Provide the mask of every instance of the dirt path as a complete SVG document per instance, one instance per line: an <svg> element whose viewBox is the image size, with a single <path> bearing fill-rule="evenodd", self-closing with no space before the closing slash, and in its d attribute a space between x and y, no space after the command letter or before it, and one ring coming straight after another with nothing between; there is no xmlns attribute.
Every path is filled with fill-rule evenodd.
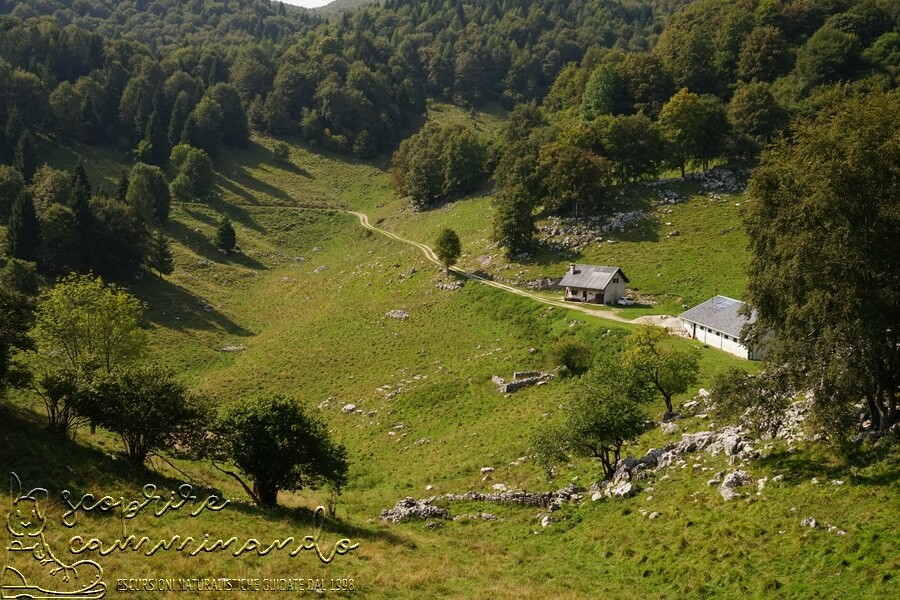
<svg viewBox="0 0 900 600"><path fill-rule="evenodd" d="M548 305L569 310L578 311L598 318L625 323L636 323L613 312L591 308L582 304L550 299L541 296L506 284L500 283L460 269L455 266L449 269L458 275L466 278L476 280L486 285ZM431 248L424 244L407 239L371 224L367 215L356 211L344 210L343 212L355 215L363 227L392 239L419 249L429 261L443 268L443 265Z"/></svg>
<svg viewBox="0 0 900 600"><path fill-rule="evenodd" d="M634 320L627 319L610 310L596 309L587 305L546 298L510 285L504 284L452 266L450 270L462 277L474 280L494 288L550 306L580 312L597 318L616 322L634 324L649 323L658 324L668 328L673 331L680 329L680 322L675 324L673 329L674 318L667 315L647 315ZM254 208L268 208L338 212L353 215L357 218L362 227L399 242L417 248L430 261L443 269L443 265L433 250L425 244L413 241L371 224L368 215L361 212L338 208L307 206L264 205L245 205Z"/></svg>

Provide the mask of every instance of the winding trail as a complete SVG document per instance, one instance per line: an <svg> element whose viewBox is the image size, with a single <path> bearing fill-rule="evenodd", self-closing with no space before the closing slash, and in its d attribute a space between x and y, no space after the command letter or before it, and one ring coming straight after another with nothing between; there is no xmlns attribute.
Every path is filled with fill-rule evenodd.
<svg viewBox="0 0 900 600"><path fill-rule="evenodd" d="M466 271L454 266L449 270L462 277L477 281L485 285L550 306L567 310L575 311L601 319L634 325L651 323L658 324L673 330L679 329L666 321L673 318L667 315L645 315L633 320L629 320L609 310L595 309L587 305L548 298ZM355 216L364 228L401 243L414 247L423 253L427 260L442 268L443 264L432 249L427 245L401 236L371 224L367 214L357 211L333 207L301 205L253 204L238 204L243 208L262 208L329 212L349 214Z"/></svg>
<svg viewBox="0 0 900 600"><path fill-rule="evenodd" d="M564 309L578 311L602 319L624 323L636 324L642 322L637 320L628 320L613 312L593 309L581 304L550 299L509 285L497 282L467 271L454 267L450 267L451 271L465 278L472 279L489 286L548 305ZM389 238L414 247L420 250L429 261L443 268L443 264L432 249L426 245L400 236L371 224L367 215L357 211L337 209L329 209L335 210L356 216L363 227ZM642 320L648 317L641 317Z"/></svg>

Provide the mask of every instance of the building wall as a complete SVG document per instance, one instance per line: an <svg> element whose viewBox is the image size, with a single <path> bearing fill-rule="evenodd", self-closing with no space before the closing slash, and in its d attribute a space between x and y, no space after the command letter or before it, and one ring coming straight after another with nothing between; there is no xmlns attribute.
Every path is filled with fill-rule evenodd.
<svg viewBox="0 0 900 600"><path fill-rule="evenodd" d="M686 335L700 341L706 345L722 350L745 359L758 360L762 359L762 352L756 349L752 353L734 337L711 329L700 324L682 318L683 329Z"/></svg>
<svg viewBox="0 0 900 600"><path fill-rule="evenodd" d="M566 299L572 299L584 302L588 302L592 303L597 302L602 302L602 291L598 292L593 290L585 290L580 288L566 287ZM586 292L586 299L584 296L583 292Z"/></svg>
<svg viewBox="0 0 900 600"><path fill-rule="evenodd" d="M621 274L619 274L613 279L618 279L618 282L610 282L607 286L604 292L604 303L610 303L615 302L626 295L625 290L625 281Z"/></svg>

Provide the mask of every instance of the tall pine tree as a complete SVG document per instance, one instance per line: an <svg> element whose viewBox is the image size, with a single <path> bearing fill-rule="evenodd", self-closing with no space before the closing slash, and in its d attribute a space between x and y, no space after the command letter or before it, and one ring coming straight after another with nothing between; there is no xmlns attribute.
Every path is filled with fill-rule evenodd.
<svg viewBox="0 0 900 600"><path fill-rule="evenodd" d="M22 175L26 181L30 181L37 169L38 157L36 143L33 135L30 130L26 129L19 138L15 148L13 165Z"/></svg>
<svg viewBox="0 0 900 600"><path fill-rule="evenodd" d="M21 191L17 197L13 207L7 230L7 254L13 257L31 261L36 261L39 247L39 223L31 195L28 191Z"/></svg>
<svg viewBox="0 0 900 600"><path fill-rule="evenodd" d="M229 218L226 215L220 222L217 228L214 242L217 248L224 250L227 253L234 249L236 242L236 236L235 231Z"/></svg>
<svg viewBox="0 0 900 600"><path fill-rule="evenodd" d="M74 214L80 255L86 265L88 261L88 246L87 241L90 235L92 215L90 207L90 200L93 193L91 184L83 165L78 164L72 176L72 194L71 207Z"/></svg>
<svg viewBox="0 0 900 600"><path fill-rule="evenodd" d="M158 272L160 279L164 275L170 275L174 270L174 261L169 241L161 230L158 230L156 234L151 240L148 255L148 259L150 267Z"/></svg>

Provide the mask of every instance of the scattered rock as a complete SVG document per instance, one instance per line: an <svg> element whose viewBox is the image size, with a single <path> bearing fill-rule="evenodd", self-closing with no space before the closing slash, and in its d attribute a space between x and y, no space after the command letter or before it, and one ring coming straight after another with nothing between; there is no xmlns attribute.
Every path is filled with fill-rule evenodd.
<svg viewBox="0 0 900 600"><path fill-rule="evenodd" d="M656 512L653 512L649 514L648 519L652 520L656 519L661 516L660 513Z"/></svg>
<svg viewBox="0 0 900 600"><path fill-rule="evenodd" d="M313 272L316 273L320 273L327 269L328 268L327 265L322 265L316 268L315 268Z"/></svg>
<svg viewBox="0 0 900 600"><path fill-rule="evenodd" d="M346 414L352 413L357 410L357 409L356 405L352 404L347 404L342 407L342 412Z"/></svg>
<svg viewBox="0 0 900 600"><path fill-rule="evenodd" d="M493 467L482 467L480 470L481 474L483 475L491 473L495 470Z"/></svg>
<svg viewBox="0 0 900 600"><path fill-rule="evenodd" d="M449 519L449 510L431 505L431 500L422 500L418 501L410 497L408 497L398 502L392 509L386 509L382 511L380 516L381 520L395 523L410 520Z"/></svg>
<svg viewBox="0 0 900 600"><path fill-rule="evenodd" d="M609 497L613 497L626 498L634 495L635 491L631 483L626 481L610 486L605 494Z"/></svg>
<svg viewBox="0 0 900 600"><path fill-rule="evenodd" d="M241 352L246 350L246 346L242 345L229 345L219 349L219 351L228 353L235 352Z"/></svg>
<svg viewBox="0 0 900 600"><path fill-rule="evenodd" d="M541 526L543 527L547 527L554 522L553 518L549 516L544 516L541 520Z"/></svg>
<svg viewBox="0 0 900 600"><path fill-rule="evenodd" d="M480 513L469 514L465 514L453 517L453 521L469 520L473 520L492 521L497 520L497 517L491 513L479 512Z"/></svg>
<svg viewBox="0 0 900 600"><path fill-rule="evenodd" d="M816 519L812 517L807 517L801 521L801 527L818 528L818 523Z"/></svg>
<svg viewBox="0 0 900 600"><path fill-rule="evenodd" d="M741 496L739 492L733 491L737 488L752 482L752 480L747 472L742 470L738 470L726 475L719 487L719 491L724 500L728 501Z"/></svg>
<svg viewBox="0 0 900 600"><path fill-rule="evenodd" d="M679 432L680 428L677 424L672 422L662 424L662 428L663 432L670 435Z"/></svg>
<svg viewBox="0 0 900 600"><path fill-rule="evenodd" d="M604 498L604 494L599 491L595 491L591 496L591 500L594 502L601 500Z"/></svg>
<svg viewBox="0 0 900 600"><path fill-rule="evenodd" d="M397 309L389 311L385 315L391 318L404 320L410 316L408 311Z"/></svg>
<svg viewBox="0 0 900 600"><path fill-rule="evenodd" d="M550 373L535 371L522 371L514 373L512 381L507 381L498 376L492 376L492 380L498 387L499 393L512 393L526 387L544 384L554 376Z"/></svg>

